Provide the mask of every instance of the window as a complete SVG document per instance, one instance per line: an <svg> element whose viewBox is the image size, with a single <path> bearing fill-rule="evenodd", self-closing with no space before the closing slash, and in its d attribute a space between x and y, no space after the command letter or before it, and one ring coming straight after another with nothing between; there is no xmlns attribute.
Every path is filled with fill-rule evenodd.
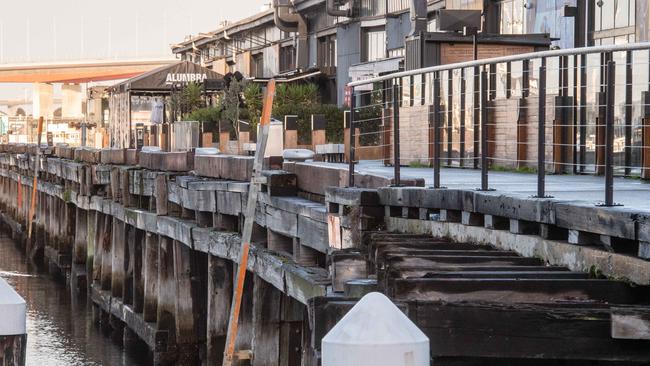
<svg viewBox="0 0 650 366"><path fill-rule="evenodd" d="M636 0L594 0L593 9L594 7L594 38L597 44L610 44L614 41L613 37L629 36L633 36L635 32L634 26L636 25L635 19L636 15L635 11L636 5ZM625 42L630 41L634 41L626 38ZM618 39L616 43L620 42Z"/></svg>
<svg viewBox="0 0 650 366"><path fill-rule="evenodd" d="M398 49L393 49L388 51L388 56L389 58L396 57L403 57L405 54L405 49L403 48L396 48Z"/></svg>
<svg viewBox="0 0 650 366"><path fill-rule="evenodd" d="M433 19L429 19L427 23L427 31L430 32L435 32L439 31L438 23L438 19L436 18L431 18Z"/></svg>
<svg viewBox="0 0 650 366"><path fill-rule="evenodd" d="M296 69L295 68L295 47L293 46L280 47L279 68L280 72L284 72Z"/></svg>
<svg viewBox="0 0 650 366"><path fill-rule="evenodd" d="M525 9L522 2L518 0L505 0L496 4L498 11L497 11L499 18L499 32L502 34L523 34L525 29Z"/></svg>
<svg viewBox="0 0 650 366"><path fill-rule="evenodd" d="M360 17L366 17L377 16L385 14L385 0L361 0L360 5Z"/></svg>
<svg viewBox="0 0 650 366"><path fill-rule="evenodd" d="M336 67L337 63L336 57L337 57L336 49L337 45L335 35L331 35L318 38L317 53L317 58L318 66L322 71L326 71L331 68Z"/></svg>
<svg viewBox="0 0 650 366"><path fill-rule="evenodd" d="M386 35L383 27L374 27L372 28L364 28L362 31L362 62L366 62L375 61L386 57Z"/></svg>
<svg viewBox="0 0 650 366"><path fill-rule="evenodd" d="M251 59L251 76L256 77L263 77L264 75L263 62L263 56L262 52L257 54L253 55Z"/></svg>

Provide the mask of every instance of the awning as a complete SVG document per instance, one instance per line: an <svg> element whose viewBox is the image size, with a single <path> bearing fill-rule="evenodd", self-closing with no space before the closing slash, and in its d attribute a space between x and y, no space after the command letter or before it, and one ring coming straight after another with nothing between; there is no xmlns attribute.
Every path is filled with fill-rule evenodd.
<svg viewBox="0 0 650 366"><path fill-rule="evenodd" d="M159 92L169 92L174 85L185 85L192 82L199 83L203 83L215 80L223 80L224 76L212 70L188 61L179 61L181 62L158 68L133 78L127 80L108 89L110 93L130 91Z"/></svg>

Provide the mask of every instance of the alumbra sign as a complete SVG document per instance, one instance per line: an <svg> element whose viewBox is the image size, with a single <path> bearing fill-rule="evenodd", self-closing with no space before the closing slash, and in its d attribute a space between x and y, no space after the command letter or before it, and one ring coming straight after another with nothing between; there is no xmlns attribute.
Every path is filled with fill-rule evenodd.
<svg viewBox="0 0 650 366"><path fill-rule="evenodd" d="M193 82L200 83L207 79L208 77L206 73L168 73L166 77L166 84L171 85L169 84L182 83L188 83Z"/></svg>

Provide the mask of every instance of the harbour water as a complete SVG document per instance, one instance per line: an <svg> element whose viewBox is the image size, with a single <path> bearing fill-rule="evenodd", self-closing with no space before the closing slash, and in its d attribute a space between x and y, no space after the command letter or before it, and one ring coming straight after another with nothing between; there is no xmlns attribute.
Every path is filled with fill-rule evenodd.
<svg viewBox="0 0 650 366"><path fill-rule="evenodd" d="M39 366L78 365L140 365L148 363L146 352L128 352L112 341L110 337L103 334L99 326L93 322L91 302L84 296L72 295L70 290L61 279L57 279L43 270L31 265L15 243L4 234L0 234L0 277L5 278L26 301L28 306L27 321L27 365Z"/></svg>

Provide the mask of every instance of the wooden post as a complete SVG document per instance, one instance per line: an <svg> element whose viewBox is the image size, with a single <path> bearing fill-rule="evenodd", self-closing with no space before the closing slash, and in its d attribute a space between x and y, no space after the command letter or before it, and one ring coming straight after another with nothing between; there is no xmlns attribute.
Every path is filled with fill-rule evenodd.
<svg viewBox="0 0 650 366"><path fill-rule="evenodd" d="M293 115L286 115L284 122L284 149L294 149L298 147L298 135L297 116Z"/></svg>
<svg viewBox="0 0 650 366"><path fill-rule="evenodd" d="M112 255L112 240L113 222L115 219L110 215L103 215L103 224L100 242L100 245L102 249L101 260L102 260L101 265L100 288L103 290L111 290Z"/></svg>
<svg viewBox="0 0 650 366"><path fill-rule="evenodd" d="M252 347L255 357L255 364L271 366L280 366L280 317L282 293L273 286L256 275L254 279L253 310L253 334Z"/></svg>
<svg viewBox="0 0 650 366"><path fill-rule="evenodd" d="M132 264L133 272L133 308L136 313L142 313L144 305L144 268L143 263L145 259L144 256L145 242L144 233L141 229L134 228L135 239L133 242L133 260Z"/></svg>
<svg viewBox="0 0 650 366"><path fill-rule="evenodd" d="M122 298L123 305L133 305L134 277L135 247L134 249L135 235L135 227L125 223L125 238L126 238L124 246L125 251L124 254L124 266L125 270L124 275L124 282Z"/></svg>
<svg viewBox="0 0 650 366"><path fill-rule="evenodd" d="M20 218L20 213L22 209L22 202L23 198L22 189L23 191L22 183L22 179L21 175L18 175L17 190L17 213L18 211L17 217Z"/></svg>
<svg viewBox="0 0 650 366"><path fill-rule="evenodd" d="M125 228L125 223L113 216L112 244L111 247L112 256L111 265L111 296L122 298L123 294L123 290L125 277L125 249L126 245Z"/></svg>
<svg viewBox="0 0 650 366"><path fill-rule="evenodd" d="M243 149L243 145L250 142L250 126L249 124L239 123L238 126L239 131L238 138L238 154L242 154L244 150Z"/></svg>
<svg viewBox="0 0 650 366"><path fill-rule="evenodd" d="M94 253L92 261L92 282L98 284L100 283L102 264L103 255L103 251L102 244L105 215L101 211L96 211L94 217L94 228L95 226L93 243L94 245Z"/></svg>
<svg viewBox="0 0 650 366"><path fill-rule="evenodd" d="M314 151L316 151L316 146L323 145L327 143L326 138L326 121L324 115L317 114L311 116L311 127L312 133L311 131L312 149Z"/></svg>
<svg viewBox="0 0 650 366"><path fill-rule="evenodd" d="M85 263L86 256L87 226L87 211L83 209L77 207L76 210L75 238L73 250L73 263L77 264L81 264Z"/></svg>
<svg viewBox="0 0 650 366"><path fill-rule="evenodd" d="M144 293L143 316L143 320L147 322L155 322L157 317L157 304L158 282L158 250L159 244L157 235L147 232L145 236L144 272Z"/></svg>
<svg viewBox="0 0 650 366"><path fill-rule="evenodd" d="M212 365L216 365L223 362L223 352L226 340L226 335L228 324L228 312L231 301L233 288L233 271L232 262L215 256L208 255L208 289L207 330L207 364Z"/></svg>
<svg viewBox="0 0 650 366"><path fill-rule="evenodd" d="M196 303L197 284L192 280L192 276L196 275L192 256L195 255L189 247L182 243L175 240L173 242L173 274L175 282L175 317L175 326L176 344L179 352L177 364L196 364L198 361L198 342L199 324L195 324L195 319L200 313Z"/></svg>
<svg viewBox="0 0 650 366"><path fill-rule="evenodd" d="M87 284L87 278L85 262L86 262L87 244L88 239L87 236L88 222L87 211L77 207L75 217L75 233L72 257L71 272L71 287L76 290L81 292L86 290Z"/></svg>
<svg viewBox="0 0 650 366"><path fill-rule="evenodd" d="M163 216L168 214L168 197L167 176L163 174L160 174L155 177L155 181L154 194L156 205L156 214Z"/></svg>
<svg viewBox="0 0 650 366"><path fill-rule="evenodd" d="M160 330L165 330L169 332L169 342L175 342L175 322L176 290L174 279L173 241L173 240L165 236L160 236L158 255L157 309L157 317L156 315L157 327Z"/></svg>

